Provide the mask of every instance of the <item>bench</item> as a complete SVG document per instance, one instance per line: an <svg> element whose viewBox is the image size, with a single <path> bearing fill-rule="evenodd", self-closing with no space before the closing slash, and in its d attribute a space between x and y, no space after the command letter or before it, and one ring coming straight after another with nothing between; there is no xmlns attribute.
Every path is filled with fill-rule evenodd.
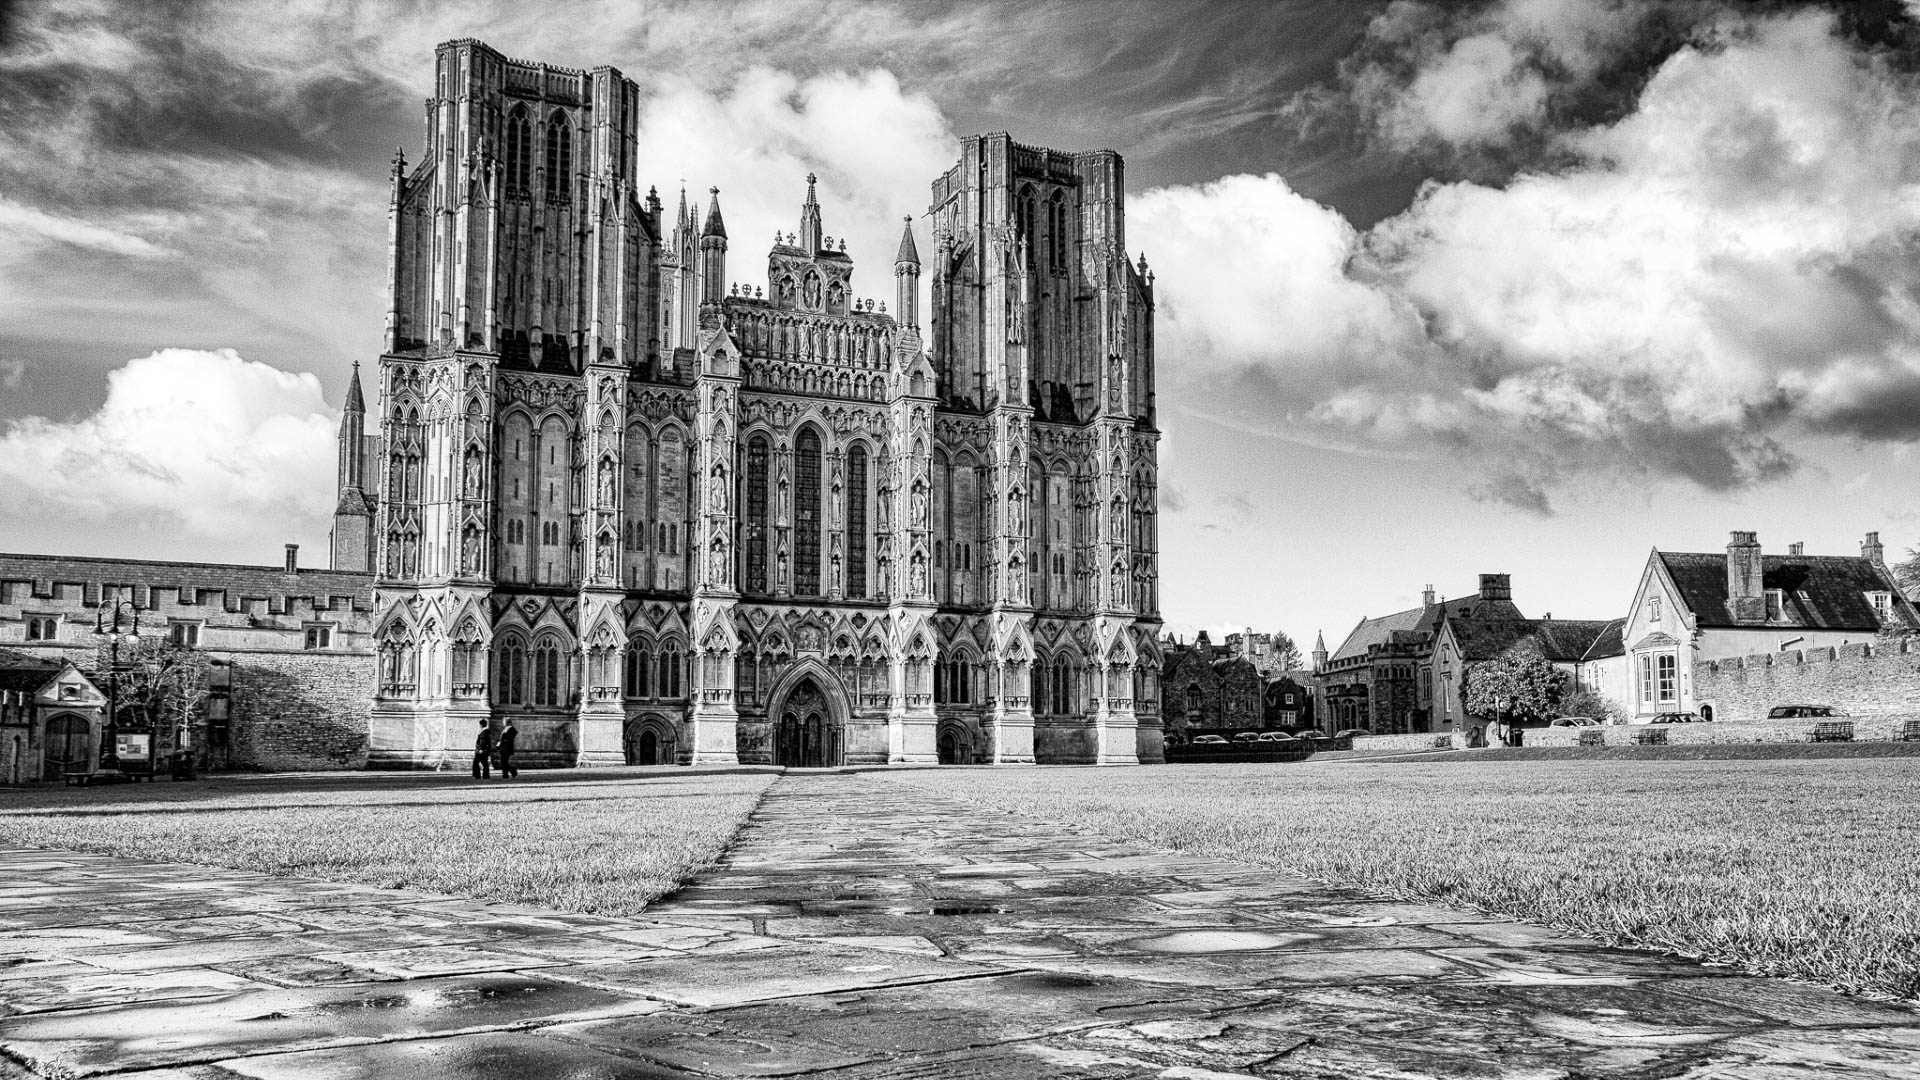
<svg viewBox="0 0 1920 1080"><path fill-rule="evenodd" d="M1822 721L1814 724L1808 734L1808 742L1852 742L1854 734L1854 726L1852 721Z"/></svg>
<svg viewBox="0 0 1920 1080"><path fill-rule="evenodd" d="M1635 745L1668 745L1667 730L1663 728L1649 728L1632 732L1632 740Z"/></svg>
<svg viewBox="0 0 1920 1080"><path fill-rule="evenodd" d="M1605 742L1604 732L1598 729L1590 728L1584 728L1578 732L1577 745L1581 747L1605 747Z"/></svg>
<svg viewBox="0 0 1920 1080"><path fill-rule="evenodd" d="M89 786L95 774L91 770L67 768L63 770L62 775L64 781L67 786Z"/></svg>
<svg viewBox="0 0 1920 1080"><path fill-rule="evenodd" d="M1909 720L1904 722L1895 737L1895 741L1920 741L1920 720Z"/></svg>

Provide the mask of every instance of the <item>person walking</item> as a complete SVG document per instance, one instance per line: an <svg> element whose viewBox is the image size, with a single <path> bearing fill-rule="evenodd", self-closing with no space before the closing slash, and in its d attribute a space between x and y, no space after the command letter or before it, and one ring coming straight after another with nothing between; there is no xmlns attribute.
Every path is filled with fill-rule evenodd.
<svg viewBox="0 0 1920 1080"><path fill-rule="evenodd" d="M472 766L472 776L476 779L491 777L491 758L495 745L495 740L488 721L481 719L475 742L475 749Z"/></svg>
<svg viewBox="0 0 1920 1080"><path fill-rule="evenodd" d="M511 719L507 719L498 737L497 744L498 763L502 780L519 775L511 760L516 747L517 737L517 729L513 724Z"/></svg>

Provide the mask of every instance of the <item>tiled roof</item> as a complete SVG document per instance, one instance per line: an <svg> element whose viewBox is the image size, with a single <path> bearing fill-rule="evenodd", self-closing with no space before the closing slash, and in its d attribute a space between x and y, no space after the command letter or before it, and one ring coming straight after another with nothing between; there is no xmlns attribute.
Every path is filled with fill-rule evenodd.
<svg viewBox="0 0 1920 1080"><path fill-rule="evenodd" d="M1580 658L1584 663L1625 654L1624 636L1625 618L1610 620Z"/></svg>
<svg viewBox="0 0 1920 1080"><path fill-rule="evenodd" d="M1866 558L1855 556L1762 556L1762 587L1781 590L1783 597L1782 618L1762 623L1737 623L1729 610L1726 553L1655 552L1700 627L1781 626L1874 632L1881 624L1865 594L1882 590L1892 593L1895 624L1920 628L1920 616L1881 567Z"/></svg>
<svg viewBox="0 0 1920 1080"><path fill-rule="evenodd" d="M1580 661L1611 625L1618 632L1617 623L1595 620L1538 620L1516 619L1483 620L1475 619L1453 621L1453 631L1464 661L1488 660L1504 654L1523 643L1529 643L1549 660L1568 663Z"/></svg>
<svg viewBox="0 0 1920 1080"><path fill-rule="evenodd" d="M59 665L0 666L0 691L11 691L30 695L38 691L59 674L62 669Z"/></svg>
<svg viewBox="0 0 1920 1080"><path fill-rule="evenodd" d="M1353 657L1363 657L1373 646L1394 644L1415 645L1430 641L1443 620L1517 620L1525 618L1510 599L1487 600L1475 593L1373 619L1364 619L1329 658L1330 663Z"/></svg>

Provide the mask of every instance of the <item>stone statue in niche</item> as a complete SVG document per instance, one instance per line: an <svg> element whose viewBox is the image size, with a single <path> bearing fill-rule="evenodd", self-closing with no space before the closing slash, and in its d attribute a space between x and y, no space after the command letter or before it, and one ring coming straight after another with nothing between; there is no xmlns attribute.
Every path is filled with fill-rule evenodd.
<svg viewBox="0 0 1920 1080"><path fill-rule="evenodd" d="M779 304L791 308L795 302L795 288L793 278L784 276L777 285Z"/></svg>
<svg viewBox="0 0 1920 1080"><path fill-rule="evenodd" d="M611 506L615 500L615 477L613 465L610 459L602 459L599 467L597 483L598 497L598 503L603 506Z"/></svg>
<svg viewBox="0 0 1920 1080"><path fill-rule="evenodd" d="M709 490L709 512L724 514L727 510L727 484L724 466L716 464L711 475Z"/></svg>
<svg viewBox="0 0 1920 1080"><path fill-rule="evenodd" d="M919 596L925 594L927 586L927 577L924 553L916 552L912 558L910 574L910 585L909 592L910 596Z"/></svg>
<svg viewBox="0 0 1920 1080"><path fill-rule="evenodd" d="M470 575L479 573L479 547L477 530L470 528L463 533L461 552L461 565L462 573Z"/></svg>
<svg viewBox="0 0 1920 1080"><path fill-rule="evenodd" d="M1112 504L1109 540L1117 543L1125 534L1125 513L1124 504L1120 497L1116 496Z"/></svg>
<svg viewBox="0 0 1920 1080"><path fill-rule="evenodd" d="M814 275L810 275L805 279L804 290L805 305L809 308L817 309L820 305L821 295L821 287L819 278Z"/></svg>
<svg viewBox="0 0 1920 1080"><path fill-rule="evenodd" d="M1023 534L1024 526L1023 514L1024 510L1024 499L1021 491L1016 488L1009 492L1007 499L1007 526L1009 535L1018 536Z"/></svg>
<svg viewBox="0 0 1920 1080"><path fill-rule="evenodd" d="M476 450L469 449L464 459L463 480L463 496L469 498L475 498L480 496L479 455Z"/></svg>
<svg viewBox="0 0 1920 1080"><path fill-rule="evenodd" d="M610 537L602 536L598 541L595 564L595 572L597 577L604 579L615 577L613 542Z"/></svg>
<svg viewBox="0 0 1920 1080"><path fill-rule="evenodd" d="M724 585L727 579L728 562L726 544L722 539L716 539L710 549L708 564L708 576L709 584L716 586Z"/></svg>
<svg viewBox="0 0 1920 1080"><path fill-rule="evenodd" d="M925 485L921 482L916 480L912 490L912 501L910 525L917 528L927 528L927 495Z"/></svg>

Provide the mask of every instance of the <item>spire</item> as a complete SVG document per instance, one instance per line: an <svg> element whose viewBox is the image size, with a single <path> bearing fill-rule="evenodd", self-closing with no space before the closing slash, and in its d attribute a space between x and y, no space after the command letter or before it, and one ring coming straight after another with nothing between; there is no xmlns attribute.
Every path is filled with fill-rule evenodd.
<svg viewBox="0 0 1920 1080"><path fill-rule="evenodd" d="M365 415L365 406L359 373L359 362L355 361L352 367L352 372L345 402L345 411Z"/></svg>
<svg viewBox="0 0 1920 1080"><path fill-rule="evenodd" d="M718 237L723 239L727 236L718 199L718 188L714 187L710 189L711 200L704 228L701 233L703 237Z"/></svg>
<svg viewBox="0 0 1920 1080"><path fill-rule="evenodd" d="M916 267L921 265L912 231L912 216L906 216L901 241L896 256L896 267L909 264Z"/></svg>
<svg viewBox="0 0 1920 1080"><path fill-rule="evenodd" d="M684 181L681 187L676 221L677 227L681 230L687 230L692 228L694 223L688 208Z"/></svg>
<svg viewBox="0 0 1920 1080"><path fill-rule="evenodd" d="M817 176L810 172L807 176L807 193L801 216L799 246L810 254L816 254L820 251L822 242L822 226L820 208L816 196L816 188Z"/></svg>

